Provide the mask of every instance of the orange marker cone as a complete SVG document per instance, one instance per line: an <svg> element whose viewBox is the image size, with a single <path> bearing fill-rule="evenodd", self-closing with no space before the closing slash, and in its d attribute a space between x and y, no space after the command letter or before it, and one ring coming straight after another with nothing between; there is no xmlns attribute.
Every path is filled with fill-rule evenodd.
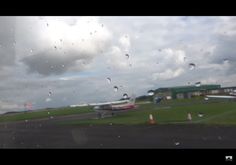
<svg viewBox="0 0 236 165"><path fill-rule="evenodd" d="M149 116L149 124L156 124L156 122L153 118L153 115L151 113Z"/></svg>

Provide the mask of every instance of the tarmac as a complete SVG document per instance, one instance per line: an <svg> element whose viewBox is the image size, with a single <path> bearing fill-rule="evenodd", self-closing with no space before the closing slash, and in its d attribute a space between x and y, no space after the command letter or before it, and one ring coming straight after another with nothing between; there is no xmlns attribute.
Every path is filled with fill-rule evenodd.
<svg viewBox="0 0 236 165"><path fill-rule="evenodd" d="M45 119L35 120L27 120L19 122L0 123L0 148L76 148L80 149L93 148L138 148L171 149L196 149L200 148L207 149L213 149L217 148L222 149L236 148L236 126L222 126L194 124L176 124L134 125L115 125L111 123L104 125L64 125L58 124L58 122L72 120L80 120L92 118L96 118L96 113L90 113L88 114L84 114L56 117L49 117Z"/></svg>

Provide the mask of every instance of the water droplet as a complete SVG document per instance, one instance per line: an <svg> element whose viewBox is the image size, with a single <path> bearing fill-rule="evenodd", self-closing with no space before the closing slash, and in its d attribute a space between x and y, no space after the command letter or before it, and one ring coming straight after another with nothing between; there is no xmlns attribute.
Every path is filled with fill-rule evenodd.
<svg viewBox="0 0 236 165"><path fill-rule="evenodd" d="M31 53L34 51L31 49L30 52Z"/></svg>
<svg viewBox="0 0 236 165"><path fill-rule="evenodd" d="M60 65L64 68L66 66L64 65Z"/></svg>
<svg viewBox="0 0 236 165"><path fill-rule="evenodd" d="M206 97L203 99L206 100L206 101L210 99Z"/></svg>
<svg viewBox="0 0 236 165"><path fill-rule="evenodd" d="M119 134L118 138L122 137L120 136Z"/></svg>
<svg viewBox="0 0 236 165"><path fill-rule="evenodd" d="M129 59L129 54L125 54L126 58Z"/></svg>
<svg viewBox="0 0 236 165"><path fill-rule="evenodd" d="M110 85L111 82L111 78L108 77L107 80Z"/></svg>
<svg viewBox="0 0 236 165"><path fill-rule="evenodd" d="M47 28L49 26L48 22L47 24Z"/></svg>
<svg viewBox="0 0 236 165"><path fill-rule="evenodd" d="M109 123L109 125L113 125L113 123Z"/></svg>
<svg viewBox="0 0 236 165"><path fill-rule="evenodd" d="M26 124L28 121L29 120L25 120Z"/></svg>
<svg viewBox="0 0 236 165"><path fill-rule="evenodd" d="M198 117L201 117L199 118L203 117L203 113L198 113Z"/></svg>
<svg viewBox="0 0 236 165"><path fill-rule="evenodd" d="M159 52L163 51L161 50L163 49L158 49Z"/></svg>
<svg viewBox="0 0 236 165"><path fill-rule="evenodd" d="M51 116L50 115L50 119L53 119L55 117Z"/></svg>
<svg viewBox="0 0 236 165"><path fill-rule="evenodd" d="M153 90L149 90L148 93L149 96L153 96L154 95L154 91Z"/></svg>
<svg viewBox="0 0 236 165"><path fill-rule="evenodd" d="M226 57L223 61L225 63L229 63L229 61Z"/></svg>
<svg viewBox="0 0 236 165"><path fill-rule="evenodd" d="M196 65L193 63L189 63L189 69L191 70L195 69Z"/></svg>
<svg viewBox="0 0 236 165"><path fill-rule="evenodd" d="M49 91L48 96L51 96L52 95L52 91Z"/></svg>
<svg viewBox="0 0 236 165"><path fill-rule="evenodd" d="M201 86L201 82L196 82L195 85L195 87L200 87Z"/></svg>
<svg viewBox="0 0 236 165"><path fill-rule="evenodd" d="M175 142L176 147L177 146L180 145L180 142Z"/></svg>
<svg viewBox="0 0 236 165"><path fill-rule="evenodd" d="M50 113L51 112L47 112L48 116Z"/></svg>
<svg viewBox="0 0 236 165"><path fill-rule="evenodd" d="M58 49L56 48L58 47L54 46L55 49Z"/></svg>
<svg viewBox="0 0 236 165"><path fill-rule="evenodd" d="M52 69L55 67L53 66L49 67Z"/></svg>
<svg viewBox="0 0 236 165"><path fill-rule="evenodd" d="M118 91L118 87L116 86L114 86L114 91L117 92Z"/></svg>
<svg viewBox="0 0 236 165"><path fill-rule="evenodd" d="M124 99L128 98L128 94L124 93L123 96Z"/></svg>

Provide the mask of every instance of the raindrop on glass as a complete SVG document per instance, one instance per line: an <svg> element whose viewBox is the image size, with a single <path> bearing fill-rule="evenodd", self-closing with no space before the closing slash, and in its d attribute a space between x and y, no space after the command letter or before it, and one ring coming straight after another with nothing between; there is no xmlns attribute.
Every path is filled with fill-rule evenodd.
<svg viewBox="0 0 236 165"><path fill-rule="evenodd" d="M223 61L225 63L229 63L229 61L226 57Z"/></svg>
<svg viewBox="0 0 236 165"><path fill-rule="evenodd" d="M54 46L55 49L58 49L56 48L58 47Z"/></svg>
<svg viewBox="0 0 236 165"><path fill-rule="evenodd" d="M47 28L49 26L48 22L47 24Z"/></svg>
<svg viewBox="0 0 236 165"><path fill-rule="evenodd" d="M52 91L49 91L48 96L51 96L52 95Z"/></svg>
<svg viewBox="0 0 236 165"><path fill-rule="evenodd" d="M30 52L31 53L34 51L31 49Z"/></svg>
<svg viewBox="0 0 236 165"><path fill-rule="evenodd" d="M127 99L128 98L128 94L124 93L123 96L124 99Z"/></svg>
<svg viewBox="0 0 236 165"><path fill-rule="evenodd" d="M53 66L49 67L52 69L55 67Z"/></svg>
<svg viewBox="0 0 236 165"><path fill-rule="evenodd" d="M196 65L193 63L189 63L189 69L191 70L195 69Z"/></svg>
<svg viewBox="0 0 236 165"><path fill-rule="evenodd" d="M125 54L126 58L129 59L129 54Z"/></svg>
<svg viewBox="0 0 236 165"><path fill-rule="evenodd" d="M119 134L118 138L122 137L120 136Z"/></svg>
<svg viewBox="0 0 236 165"><path fill-rule="evenodd" d="M47 112L48 116L50 113L51 112Z"/></svg>
<svg viewBox="0 0 236 165"><path fill-rule="evenodd" d="M149 96L153 96L154 95L154 91L153 90L149 90L148 93Z"/></svg>
<svg viewBox="0 0 236 165"><path fill-rule="evenodd" d="M176 147L177 146L180 145L180 142L175 142Z"/></svg>
<svg viewBox="0 0 236 165"><path fill-rule="evenodd" d="M116 86L114 86L114 91L117 92L118 91L118 87Z"/></svg>
<svg viewBox="0 0 236 165"><path fill-rule="evenodd" d="M201 86L201 82L196 82L195 85L195 87L200 87Z"/></svg>
<svg viewBox="0 0 236 165"><path fill-rule="evenodd" d="M161 50L163 49L158 49L159 52L163 51Z"/></svg>
<svg viewBox="0 0 236 165"><path fill-rule="evenodd" d="M60 65L64 68L66 66L64 65Z"/></svg>
<svg viewBox="0 0 236 165"><path fill-rule="evenodd" d="M110 85L111 82L111 78L108 77L107 80Z"/></svg>

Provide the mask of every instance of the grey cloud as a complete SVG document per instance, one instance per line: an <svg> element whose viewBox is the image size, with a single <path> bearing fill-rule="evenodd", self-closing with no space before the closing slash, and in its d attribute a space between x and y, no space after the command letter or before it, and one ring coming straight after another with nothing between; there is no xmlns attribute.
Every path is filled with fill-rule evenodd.
<svg viewBox="0 0 236 165"><path fill-rule="evenodd" d="M24 63L28 66L28 72L31 73L39 73L39 74L47 76L53 74L58 75L64 73L75 66L77 66L76 67L78 71L82 71L84 68L84 64L82 63L88 63L92 60L92 56L88 54L84 54L79 52L73 51L68 52L66 53L71 55L67 56L66 54L63 55L59 55L64 53L62 52L64 51L58 52L60 51L51 50L47 51L46 49L46 51L30 56L23 58L22 61Z"/></svg>

